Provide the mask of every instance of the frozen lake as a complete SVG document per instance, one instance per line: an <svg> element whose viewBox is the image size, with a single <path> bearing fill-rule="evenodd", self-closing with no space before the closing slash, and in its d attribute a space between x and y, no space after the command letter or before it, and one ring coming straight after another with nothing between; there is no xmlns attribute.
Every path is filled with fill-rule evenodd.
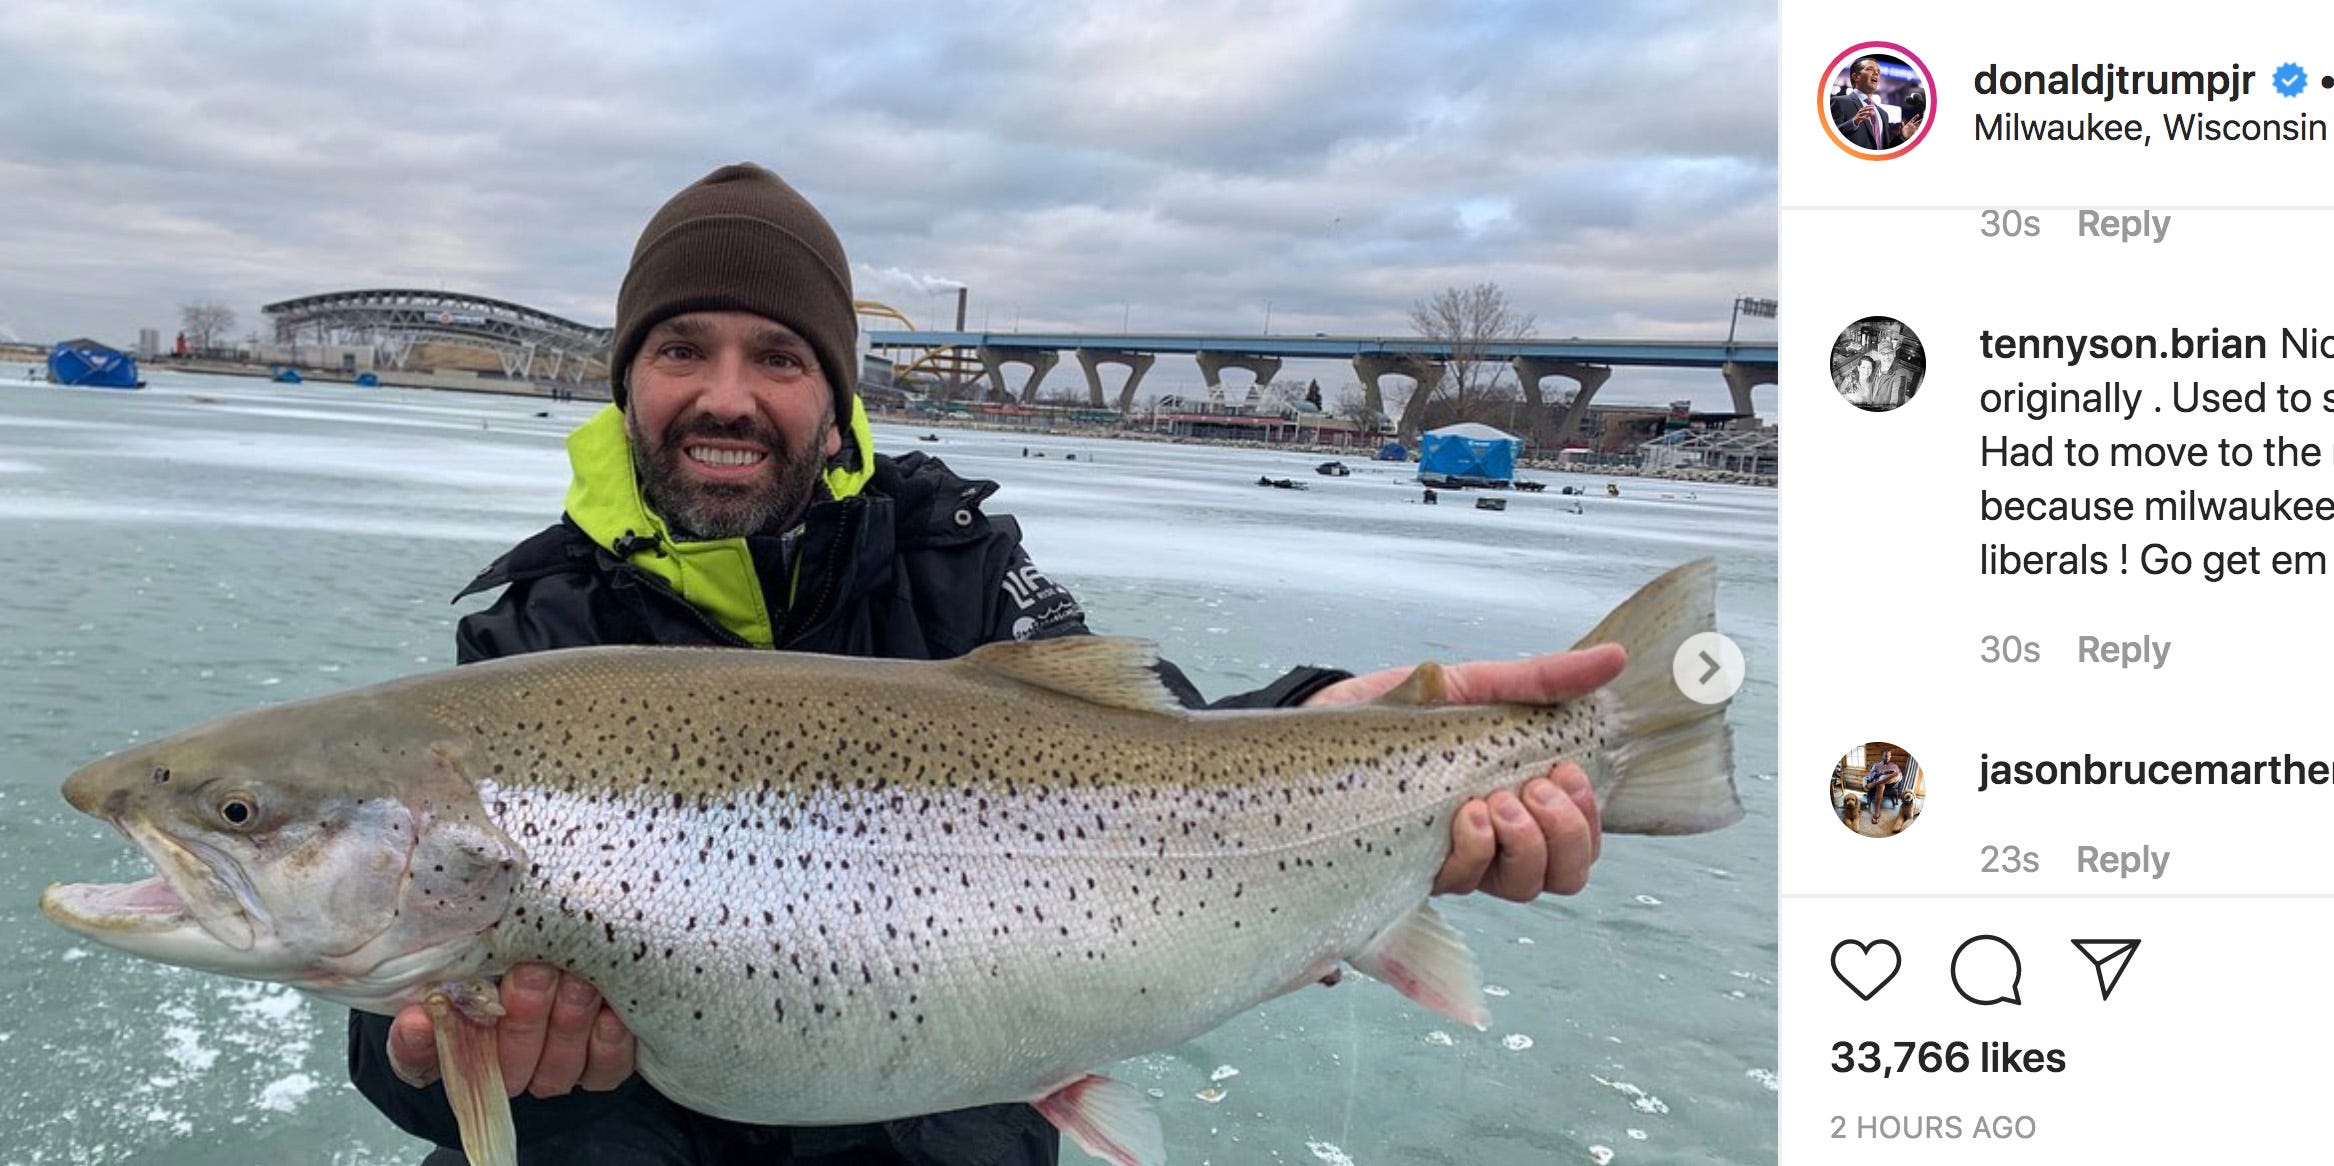
<svg viewBox="0 0 2334 1166"><path fill-rule="evenodd" d="M1585 894L1523 906L1471 899L1440 904L1477 953L1493 995L1491 1031L1466 1031L1363 979L1274 1001L1194 1043L1113 1070L1156 1096L1175 1163L1452 1163L1635 1162L1773 1162L1775 1151L1775 492L1621 478L1622 497L1606 498L1605 479L1540 473L1550 492L1511 495L1506 512L1476 511L1459 491L1426 508L1406 467L1354 461L1352 478L1316 477L1316 456L1031 435L877 428L879 449L934 453L961 473L1004 483L987 508L1020 518L1034 560L1081 598L1095 630L1151 637L1213 697L1258 685L1300 662L1352 668L1520 655L1567 646L1635 587L1686 558L1719 557L1721 626L1745 648L1750 678L1732 711L1745 822L1696 839L1612 839ZM0 1062L0 1163L414 1164L423 1152L345 1085L344 1011L273 986L241 984L121 957L79 942L41 919L35 901L47 882L143 878L148 869L116 834L64 805L57 782L96 755L225 713L451 665L455 591L505 547L556 518L567 480L562 438L593 407L451 393L303 386L159 373L147 392L78 391L0 380L0 535L16 564L0 615ZM1259 474L1305 482L1304 492L1258 488ZM1581 514L1556 489L1585 487Z"/></svg>

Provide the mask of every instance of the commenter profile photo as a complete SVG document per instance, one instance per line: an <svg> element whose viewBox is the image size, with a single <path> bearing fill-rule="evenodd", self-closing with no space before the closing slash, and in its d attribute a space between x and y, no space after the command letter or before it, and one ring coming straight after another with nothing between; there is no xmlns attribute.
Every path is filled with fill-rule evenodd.
<svg viewBox="0 0 2334 1166"><path fill-rule="evenodd" d="M1835 388L1851 404L1867 411L1884 412L1909 403L1920 387L1926 375L1925 346L1911 328L1890 316L1867 316L1848 325L1836 336L1828 364Z"/></svg>
<svg viewBox="0 0 2334 1166"><path fill-rule="evenodd" d="M1909 152L1923 139L1934 115L1933 80L1918 57L1902 46L1888 42L1872 41L1849 47L1831 61L1822 77L1819 111L1832 142L1850 155L1865 160L1889 160Z"/></svg>
<svg viewBox="0 0 2334 1166"><path fill-rule="evenodd" d="M1925 804L1925 776L1918 762L1904 749L1884 740L1860 744L1843 755L1835 765L1830 787L1833 816L1854 832L1870 837L1887 837L1902 832L1919 816Z"/></svg>

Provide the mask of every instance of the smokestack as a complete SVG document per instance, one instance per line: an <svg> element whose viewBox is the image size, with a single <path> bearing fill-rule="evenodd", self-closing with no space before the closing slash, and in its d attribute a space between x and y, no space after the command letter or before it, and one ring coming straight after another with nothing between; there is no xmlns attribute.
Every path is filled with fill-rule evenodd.
<svg viewBox="0 0 2334 1166"><path fill-rule="evenodd" d="M961 332L965 329L969 287L959 287L956 297L955 331Z"/></svg>

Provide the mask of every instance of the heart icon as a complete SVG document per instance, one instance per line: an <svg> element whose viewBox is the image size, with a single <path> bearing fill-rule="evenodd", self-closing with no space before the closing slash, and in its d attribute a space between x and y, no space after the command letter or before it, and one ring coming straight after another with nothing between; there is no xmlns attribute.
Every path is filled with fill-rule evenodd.
<svg viewBox="0 0 2334 1166"><path fill-rule="evenodd" d="M1885 938L1869 941L1843 940L1833 949L1831 963L1835 975L1861 999L1869 1001L1896 976L1901 966L1901 955L1895 944Z"/></svg>

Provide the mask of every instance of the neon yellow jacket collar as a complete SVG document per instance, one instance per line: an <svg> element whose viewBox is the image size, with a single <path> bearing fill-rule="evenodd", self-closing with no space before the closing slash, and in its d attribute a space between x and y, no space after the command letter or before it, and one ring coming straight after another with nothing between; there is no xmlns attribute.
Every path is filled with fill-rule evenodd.
<svg viewBox="0 0 2334 1166"><path fill-rule="evenodd" d="M573 473L565 504L566 514L601 547L667 583L690 604L755 647L774 647L774 618L745 538L689 542L675 540L661 517L651 510L640 493L622 412L610 404L573 431L566 442ZM873 474L872 434L863 408L855 396L846 438L856 447L855 469L829 468L823 477L830 496L839 500L856 496ZM619 545L634 548L628 556L617 551Z"/></svg>

